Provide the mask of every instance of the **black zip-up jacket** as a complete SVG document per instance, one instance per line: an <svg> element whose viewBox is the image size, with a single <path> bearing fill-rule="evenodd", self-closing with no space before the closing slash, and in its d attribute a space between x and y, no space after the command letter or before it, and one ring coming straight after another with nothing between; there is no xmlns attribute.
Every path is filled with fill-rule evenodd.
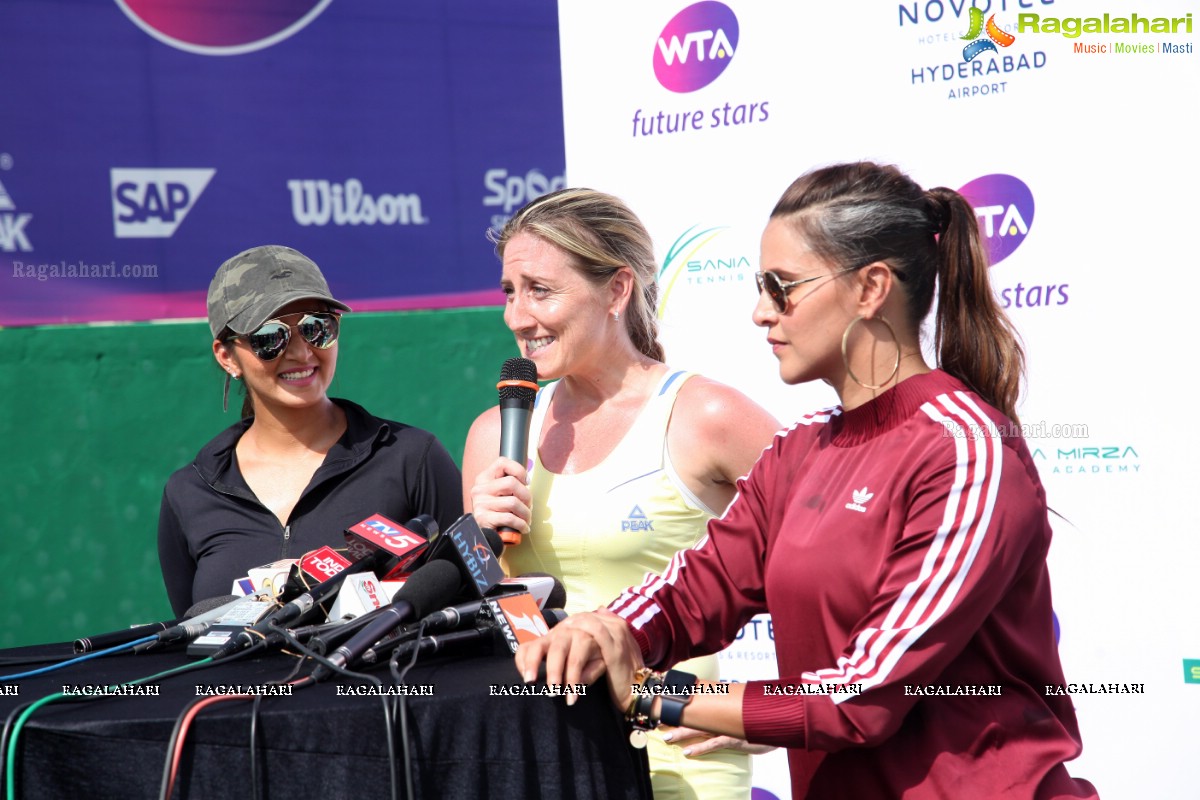
<svg viewBox="0 0 1200 800"><path fill-rule="evenodd" d="M444 531L462 514L461 474L448 452L432 434L408 425L373 417L357 404L341 399L333 399L346 412L347 430L331 449L297 502L286 526L257 499L241 475L234 456L235 445L252 421L246 418L227 429L202 448L192 464L173 473L164 490L158 529L158 550L166 590L174 612L179 616L196 601L229 594L234 580L245 576L250 568L285 558L296 558L323 545L343 546L345 529L377 512L401 524L422 512L432 515Z"/></svg>

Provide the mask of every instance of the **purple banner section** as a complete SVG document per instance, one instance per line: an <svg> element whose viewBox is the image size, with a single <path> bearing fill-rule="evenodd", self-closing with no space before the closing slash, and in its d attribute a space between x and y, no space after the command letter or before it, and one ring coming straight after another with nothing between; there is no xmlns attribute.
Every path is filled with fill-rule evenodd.
<svg viewBox="0 0 1200 800"><path fill-rule="evenodd" d="M550 0L393 2L389 0L199 0L184 7L169 0L114 0L92 3L16 0L0 5L0 73L9 76L0 115L0 326L204 317L207 285L220 262L260 243L292 245L321 265L334 293L358 311L500 305L499 263L485 234L531 198L565 185L556 5Z"/></svg>

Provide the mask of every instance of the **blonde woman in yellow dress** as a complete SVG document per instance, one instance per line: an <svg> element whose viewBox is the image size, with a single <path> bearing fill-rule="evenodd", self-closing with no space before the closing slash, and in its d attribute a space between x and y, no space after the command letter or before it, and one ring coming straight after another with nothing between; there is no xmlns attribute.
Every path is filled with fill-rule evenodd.
<svg viewBox="0 0 1200 800"><path fill-rule="evenodd" d="M535 362L539 379L553 381L539 392L530 432L530 467L499 457L500 417L495 407L482 414L470 429L463 459L464 505L485 526L520 531L520 543L507 547L503 559L509 575L543 571L559 578L567 590L567 612L594 610L650 572L660 574L676 551L694 546L704 534L707 520L722 513L734 497L736 479L746 474L780 426L772 416L735 389L668 366L656 337L656 269L650 237L637 217L617 198L587 189L566 189L537 199L519 211L497 236L497 250L503 261L501 285L507 297L504 318L523 356ZM749 798L750 789L749 753L764 751L731 738L675 728L651 738L649 752L655 798ZM682 668L711 679L719 677L715 655L687 662Z"/></svg>

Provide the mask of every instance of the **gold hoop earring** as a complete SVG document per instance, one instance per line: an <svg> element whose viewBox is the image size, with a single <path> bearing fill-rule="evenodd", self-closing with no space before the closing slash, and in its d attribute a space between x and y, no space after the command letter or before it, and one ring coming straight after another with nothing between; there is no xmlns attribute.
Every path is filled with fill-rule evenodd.
<svg viewBox="0 0 1200 800"><path fill-rule="evenodd" d="M841 351L845 368L850 377L861 387L872 390L882 389L896 377L899 371L901 358L899 341L892 325L881 315L875 319L884 324L892 336L897 348L894 366L892 371L882 384L876 385L866 384L856 376L850 366L847 349L849 334L860 321L870 321L861 315L857 315L848 325L843 334L841 345Z"/></svg>

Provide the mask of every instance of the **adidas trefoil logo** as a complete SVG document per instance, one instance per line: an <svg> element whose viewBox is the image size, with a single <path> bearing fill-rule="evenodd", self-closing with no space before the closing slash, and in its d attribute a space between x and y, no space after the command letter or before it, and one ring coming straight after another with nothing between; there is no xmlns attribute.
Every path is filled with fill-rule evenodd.
<svg viewBox="0 0 1200 800"><path fill-rule="evenodd" d="M867 511L865 504L872 499L874 495L865 486L861 489L853 490L852 495L853 502L845 504L845 508L851 510L863 513Z"/></svg>

